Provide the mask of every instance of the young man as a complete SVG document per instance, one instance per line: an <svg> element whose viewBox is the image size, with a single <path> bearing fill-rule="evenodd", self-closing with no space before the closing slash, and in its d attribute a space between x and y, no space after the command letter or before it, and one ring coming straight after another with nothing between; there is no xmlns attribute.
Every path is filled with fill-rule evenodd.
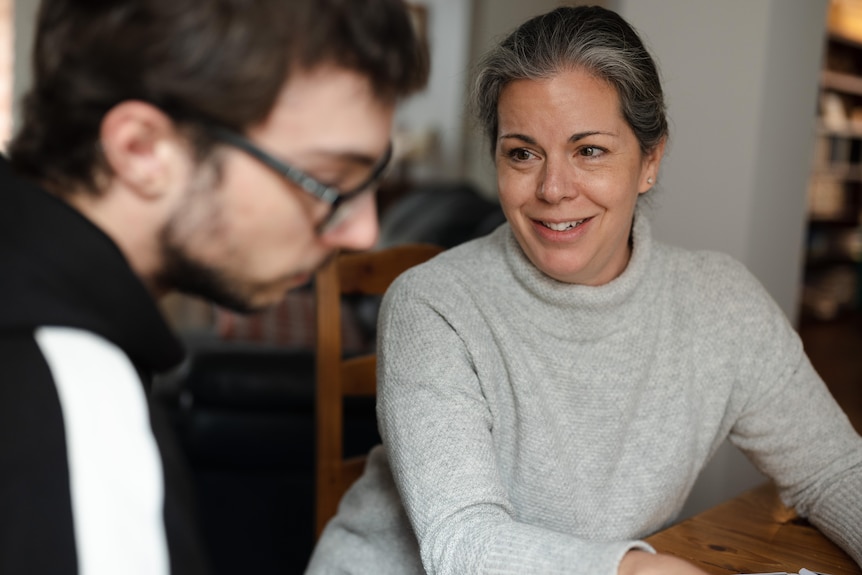
<svg viewBox="0 0 862 575"><path fill-rule="evenodd" d="M278 301L287 289L306 282L317 267L339 249L368 249L378 233L372 192L389 158L392 115L397 100L425 84L428 64L400 0L44 0L38 19L33 88L26 100L21 128L9 147L9 161L0 157L0 367L0 573L107 574L206 573L181 458L162 415L146 402L149 376L178 364L184 351L159 314L154 299L171 290L183 290L237 309L255 309Z"/></svg>

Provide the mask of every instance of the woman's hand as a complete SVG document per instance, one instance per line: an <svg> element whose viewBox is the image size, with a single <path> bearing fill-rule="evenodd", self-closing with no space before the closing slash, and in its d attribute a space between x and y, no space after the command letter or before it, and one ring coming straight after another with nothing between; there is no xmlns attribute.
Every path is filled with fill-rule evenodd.
<svg viewBox="0 0 862 575"><path fill-rule="evenodd" d="M618 575L707 575L705 572L688 562L673 556L664 554L654 554L639 550L631 550L623 557L618 570Z"/></svg>

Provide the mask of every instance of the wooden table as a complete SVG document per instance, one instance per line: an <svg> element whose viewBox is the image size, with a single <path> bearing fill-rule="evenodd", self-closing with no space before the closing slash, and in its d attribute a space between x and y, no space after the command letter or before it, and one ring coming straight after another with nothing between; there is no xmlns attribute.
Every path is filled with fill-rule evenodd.
<svg viewBox="0 0 862 575"><path fill-rule="evenodd" d="M796 573L802 567L832 575L862 575L862 571L849 556L830 541L815 528L781 503L773 484L765 484L645 539L658 551L672 554L690 561L708 573L717 575L780 572Z"/></svg>

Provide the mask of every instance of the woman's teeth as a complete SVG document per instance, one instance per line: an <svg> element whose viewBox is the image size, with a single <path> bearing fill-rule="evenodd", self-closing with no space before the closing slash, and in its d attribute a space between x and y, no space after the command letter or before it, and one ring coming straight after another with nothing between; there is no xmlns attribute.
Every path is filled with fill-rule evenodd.
<svg viewBox="0 0 862 575"><path fill-rule="evenodd" d="M543 225L548 228L555 231L565 231L577 227L583 223L587 218L581 220L575 221L558 223L546 222L542 222Z"/></svg>

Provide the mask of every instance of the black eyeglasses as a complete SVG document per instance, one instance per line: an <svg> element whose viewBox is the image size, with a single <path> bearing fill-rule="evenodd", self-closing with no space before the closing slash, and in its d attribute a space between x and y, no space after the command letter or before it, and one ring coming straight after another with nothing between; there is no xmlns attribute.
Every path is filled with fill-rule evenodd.
<svg viewBox="0 0 862 575"><path fill-rule="evenodd" d="M318 226L318 233L322 235L336 228L349 217L355 202L350 201L365 193L373 192L383 177L392 157L392 147L390 143L384 155L374 167L370 175L363 182L349 190L345 191L323 183L302 171L279 160L261 149L245 137L229 129L218 126L210 126L209 131L216 139L243 151L261 162L291 182L321 201L329 205L330 212Z"/></svg>

